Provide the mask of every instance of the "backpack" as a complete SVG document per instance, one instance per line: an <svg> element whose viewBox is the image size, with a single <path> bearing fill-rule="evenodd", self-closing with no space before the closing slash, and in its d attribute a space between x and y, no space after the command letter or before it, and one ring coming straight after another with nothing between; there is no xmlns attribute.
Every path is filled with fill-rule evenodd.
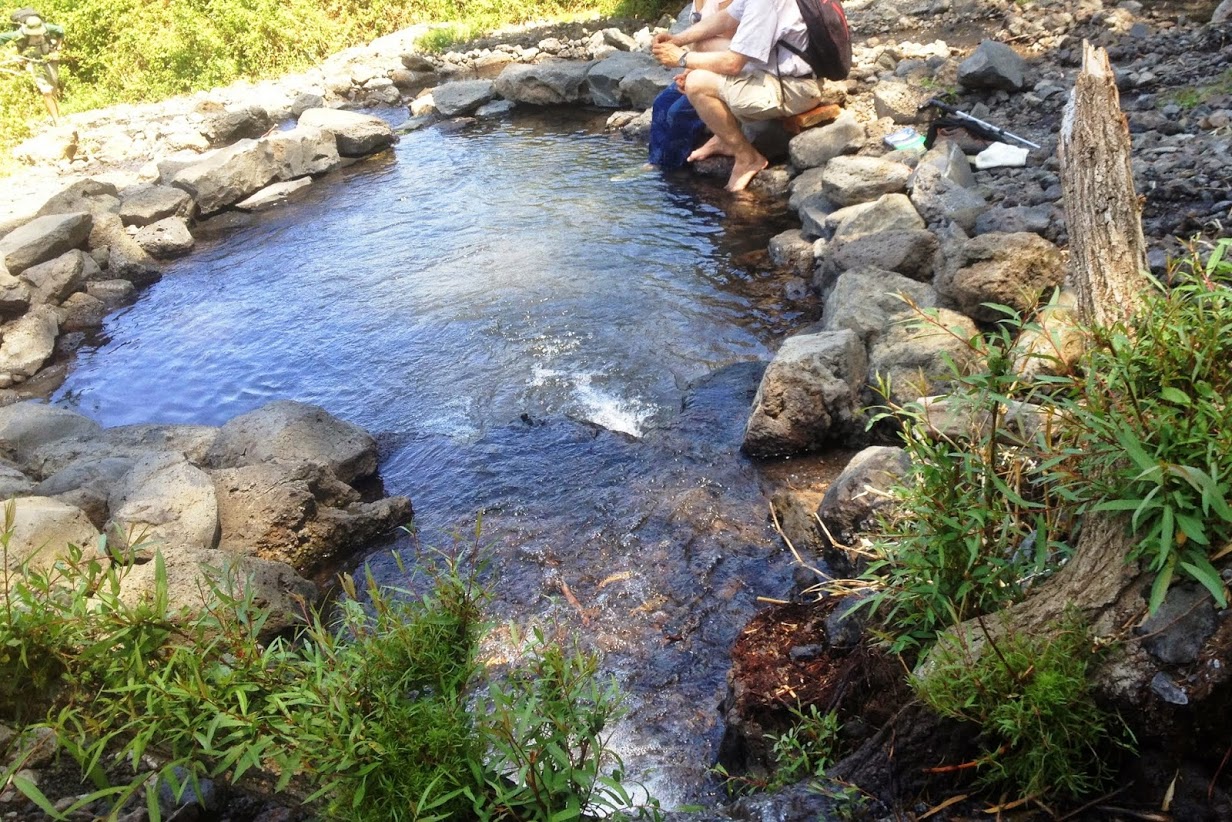
<svg viewBox="0 0 1232 822"><path fill-rule="evenodd" d="M852 56L849 27L840 0L795 0L806 27L808 43L806 48L802 50L782 40L778 43L807 63L817 77L835 81L845 80L851 70Z"/></svg>

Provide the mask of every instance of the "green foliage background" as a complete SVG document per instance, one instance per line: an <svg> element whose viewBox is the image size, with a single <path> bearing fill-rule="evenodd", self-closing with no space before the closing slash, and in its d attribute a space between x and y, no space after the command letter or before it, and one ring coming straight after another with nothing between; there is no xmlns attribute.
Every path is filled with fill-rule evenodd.
<svg viewBox="0 0 1232 822"><path fill-rule="evenodd" d="M65 27L62 111L70 113L122 102L155 101L179 94L215 87L242 78L261 78L305 68L338 51L418 23L465 23L468 31L496 28L501 25L584 15L647 18L657 15L665 5L664 0L323 0L163 0L151 3L138 0L41 0L33 5L48 20ZM0 149L30 133L29 119L47 116L30 80L19 73L0 74ZM18 6L4 6L3 25Z"/></svg>

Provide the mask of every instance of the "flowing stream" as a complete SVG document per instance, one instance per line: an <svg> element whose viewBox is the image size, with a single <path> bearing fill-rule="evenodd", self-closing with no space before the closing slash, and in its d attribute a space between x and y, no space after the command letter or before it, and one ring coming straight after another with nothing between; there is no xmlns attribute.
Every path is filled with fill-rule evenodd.
<svg viewBox="0 0 1232 822"><path fill-rule="evenodd" d="M483 516L480 541L491 559L494 618L554 627L600 649L629 695L630 714L613 736L632 773L668 806L703 800L715 791L707 775L721 730L717 705L724 694L728 647L763 595L780 597L790 585L791 563L767 523L766 475L737 451L760 368L781 336L817 315L802 283L770 268L764 252L769 236L784 228L782 203L730 195L692 177L634 173L645 147L605 135L596 114L524 115L504 123L413 132L391 152L321 180L291 204L251 219L218 218L206 223L198 247L82 348L58 399L109 426L144 422L218 424L273 399L312 402L371 431L381 443L384 490L411 497L422 544L446 546ZM382 583L407 584L388 546L375 546L365 560Z"/></svg>

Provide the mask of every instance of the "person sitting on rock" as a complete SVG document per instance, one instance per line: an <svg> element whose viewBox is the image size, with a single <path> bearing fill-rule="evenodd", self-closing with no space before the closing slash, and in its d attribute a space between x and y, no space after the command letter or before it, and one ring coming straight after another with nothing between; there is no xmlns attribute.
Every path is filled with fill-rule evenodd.
<svg viewBox="0 0 1232 822"><path fill-rule="evenodd" d="M744 136L741 122L775 119L800 113L818 106L822 91L807 62L779 44L782 40L802 50L807 46L807 31L795 0L735 0L727 9L699 22L677 35L657 34L651 51L661 64L686 68L682 82L685 94L715 136L688 156L689 163L722 153L734 158L734 165L726 187L730 191L742 191L769 162ZM707 52L690 51L686 47L717 37L731 37L727 50Z"/></svg>
<svg viewBox="0 0 1232 822"><path fill-rule="evenodd" d="M20 56L43 99L54 124L58 124L60 116L58 103L59 81L58 63L60 58L60 47L64 34L62 27L44 22L37 14L29 14L22 19L19 28L13 31L0 34L0 44L14 42Z"/></svg>
<svg viewBox="0 0 1232 822"><path fill-rule="evenodd" d="M684 167L687 158L707 134L706 127L685 95L684 73L677 76L676 82L664 89L656 98L652 107L652 118L649 135L649 165L665 171L671 171ZM692 7L692 23L697 23L726 8L733 0L694 0ZM693 51L726 51L730 44L729 38L715 38L694 44Z"/></svg>

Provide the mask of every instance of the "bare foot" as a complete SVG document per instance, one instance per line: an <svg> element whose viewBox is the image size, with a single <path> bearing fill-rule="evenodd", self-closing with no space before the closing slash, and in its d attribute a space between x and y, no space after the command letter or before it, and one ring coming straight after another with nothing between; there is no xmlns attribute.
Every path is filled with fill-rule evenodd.
<svg viewBox="0 0 1232 822"><path fill-rule="evenodd" d="M713 136L707 142L697 149L692 152L686 159L687 162L694 162L718 155L731 156L731 151L725 147L721 141L717 136Z"/></svg>
<svg viewBox="0 0 1232 822"><path fill-rule="evenodd" d="M767 159L755 151L746 157L737 157L725 190L731 192L743 191L757 174L768 166Z"/></svg>

